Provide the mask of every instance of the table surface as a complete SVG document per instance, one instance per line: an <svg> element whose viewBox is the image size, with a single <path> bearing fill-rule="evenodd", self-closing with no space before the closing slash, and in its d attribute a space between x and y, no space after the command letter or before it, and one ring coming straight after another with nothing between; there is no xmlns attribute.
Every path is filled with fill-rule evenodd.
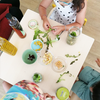
<svg viewBox="0 0 100 100"><path fill-rule="evenodd" d="M89 52L94 41L94 39L81 33L81 34L74 45L68 45L66 42L67 32L63 32L63 33L60 40L54 43L53 42L53 47L50 47L50 50L53 54L54 58L60 56L64 58L66 62L66 65L67 67L65 71L69 71L72 75L70 78L69 74L63 76L63 77L65 80L58 83L56 83L59 77L63 72L59 73L58 73L54 71L53 72L52 65L44 66L38 63L38 59L34 64L27 64L23 62L22 57L23 52L28 49L31 49L31 46L30 46L33 39L34 31L28 27L28 22L32 19L38 20L39 28L40 29L44 31L43 27L43 23L38 13L28 9L25 14L20 23L22 23L21 24L27 35L25 38L19 38L17 34L15 32L13 35L10 40L11 43L15 45L18 49L18 50L15 56L12 56L5 53L2 54L0 58L0 78L12 84L14 84L19 81L22 80L31 80L32 82L32 77L35 72L37 72L41 73L43 77L43 81L40 83L38 83L38 84L43 91L48 93L52 95L55 95L57 88L61 87L62 86L66 87L70 91L79 72ZM77 57L78 61L71 65L70 66L70 62L74 60L76 58L69 58L65 57L65 54L76 55L78 55L80 51L81 55L81 56ZM62 25L50 19L49 20L51 26L58 25ZM55 37L51 32L50 35L52 38L56 38ZM57 98L55 99L57 100Z"/></svg>

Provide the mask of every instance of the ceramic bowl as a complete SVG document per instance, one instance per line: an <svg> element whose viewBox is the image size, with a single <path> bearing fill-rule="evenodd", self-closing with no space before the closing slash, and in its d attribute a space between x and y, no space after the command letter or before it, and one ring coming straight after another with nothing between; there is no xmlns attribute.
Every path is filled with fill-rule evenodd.
<svg viewBox="0 0 100 100"><path fill-rule="evenodd" d="M35 62L37 60L37 56L36 52L30 49L28 49L25 51L24 52L22 56L23 61L27 64L31 64Z"/></svg>

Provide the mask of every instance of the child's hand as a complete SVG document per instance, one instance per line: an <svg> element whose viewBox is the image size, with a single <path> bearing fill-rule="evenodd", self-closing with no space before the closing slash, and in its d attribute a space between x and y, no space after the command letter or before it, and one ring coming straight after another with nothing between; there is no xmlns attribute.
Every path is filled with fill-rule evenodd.
<svg viewBox="0 0 100 100"><path fill-rule="evenodd" d="M48 98L52 98L54 100L55 96L52 96L47 93L44 93L44 100L46 100L47 96Z"/></svg>
<svg viewBox="0 0 100 100"><path fill-rule="evenodd" d="M47 29L48 31L49 27L51 27L51 26L47 18L46 17L43 21L43 26L46 31Z"/></svg>
<svg viewBox="0 0 100 100"><path fill-rule="evenodd" d="M55 26L51 28L54 29L52 32L54 35L58 35L59 34L63 31L65 30L65 26Z"/></svg>
<svg viewBox="0 0 100 100"><path fill-rule="evenodd" d="M99 67L100 67L100 59L98 57L96 61L96 62Z"/></svg>

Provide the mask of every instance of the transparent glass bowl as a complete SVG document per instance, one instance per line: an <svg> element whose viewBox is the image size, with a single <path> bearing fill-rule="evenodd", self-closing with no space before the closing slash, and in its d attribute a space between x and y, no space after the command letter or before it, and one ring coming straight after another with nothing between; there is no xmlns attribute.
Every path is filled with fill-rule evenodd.
<svg viewBox="0 0 100 100"><path fill-rule="evenodd" d="M59 56L55 58L52 64L52 69L57 72L61 72L65 70L66 68L66 63L64 58Z"/></svg>
<svg viewBox="0 0 100 100"><path fill-rule="evenodd" d="M53 60L53 56L51 52L50 51L46 52L44 51L46 50L42 50L38 55L38 62L43 65L50 65L51 64Z"/></svg>

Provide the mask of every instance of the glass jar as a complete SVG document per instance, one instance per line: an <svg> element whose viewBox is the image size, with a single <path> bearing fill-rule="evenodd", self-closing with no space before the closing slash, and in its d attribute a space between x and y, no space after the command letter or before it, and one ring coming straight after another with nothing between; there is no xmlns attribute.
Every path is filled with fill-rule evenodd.
<svg viewBox="0 0 100 100"><path fill-rule="evenodd" d="M69 45L71 45L75 44L76 41L80 34L80 28L75 26L72 26L68 31L68 33L66 41Z"/></svg>
<svg viewBox="0 0 100 100"><path fill-rule="evenodd" d="M0 37L0 50L4 52L14 56L16 54L17 50L17 48L12 44L4 38Z"/></svg>
<svg viewBox="0 0 100 100"><path fill-rule="evenodd" d="M38 83L40 83L42 80L42 75L39 73L34 73L33 78L33 82Z"/></svg>

